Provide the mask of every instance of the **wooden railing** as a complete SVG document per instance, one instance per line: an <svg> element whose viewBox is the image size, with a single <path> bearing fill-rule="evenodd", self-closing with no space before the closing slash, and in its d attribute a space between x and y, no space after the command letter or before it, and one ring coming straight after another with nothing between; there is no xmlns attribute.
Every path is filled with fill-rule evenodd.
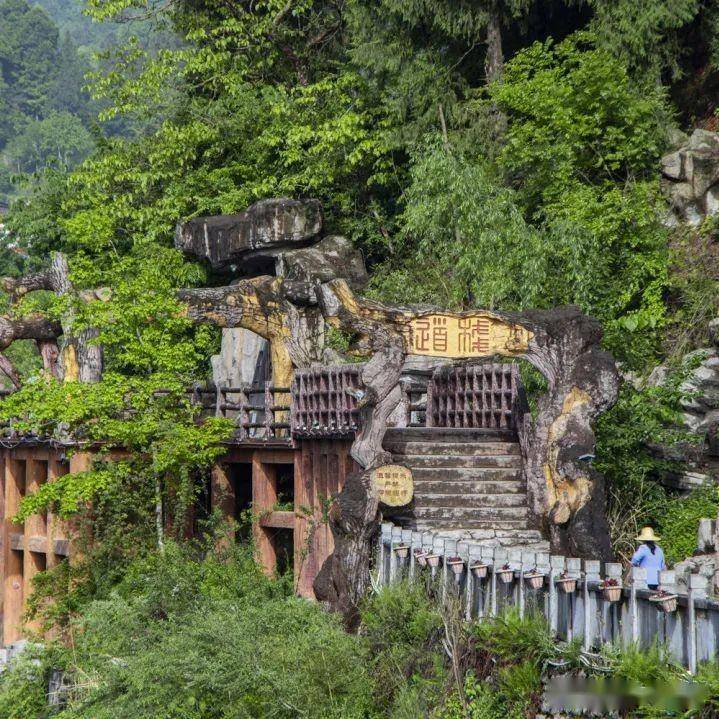
<svg viewBox="0 0 719 719"><path fill-rule="evenodd" d="M291 404L289 387L277 387L266 381L263 385L245 385L233 387L219 387L216 392L216 416L234 419L236 427L236 439L240 441L248 439L290 439L290 416Z"/></svg>
<svg viewBox="0 0 719 719"><path fill-rule="evenodd" d="M514 429L513 406L519 383L518 368L511 364L485 363L485 364L438 368L433 374L428 386L426 418L426 425L436 427L504 429Z"/></svg>
<svg viewBox="0 0 719 719"><path fill-rule="evenodd" d="M258 439L325 438L352 436L360 423L358 404L364 392L361 379L361 363L296 369L291 387L275 387L270 381L259 385L242 385L211 388L198 384L187 390L187 395L200 416L214 415L232 419L236 426L235 441ZM419 373L402 379L406 426L466 428L516 429L530 441L526 423L528 409L516 364L489 364L441 367L433 372ZM0 396L10 393L0 390Z"/></svg>
<svg viewBox="0 0 719 719"><path fill-rule="evenodd" d="M362 395L361 364L348 364L296 370L292 388L291 432L294 437L338 437L350 435L356 431L359 422L358 401Z"/></svg>

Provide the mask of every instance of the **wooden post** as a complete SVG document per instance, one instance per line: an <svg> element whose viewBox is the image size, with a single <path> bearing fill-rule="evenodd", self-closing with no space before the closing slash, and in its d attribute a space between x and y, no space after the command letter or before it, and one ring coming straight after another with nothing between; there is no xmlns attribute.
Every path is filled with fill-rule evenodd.
<svg viewBox="0 0 719 719"><path fill-rule="evenodd" d="M573 641L574 637L574 623L575 601L575 592L571 592L568 596L567 640L569 642ZM581 560L574 558L566 558L566 569L569 576L575 578L579 581L581 577Z"/></svg>
<svg viewBox="0 0 719 719"><path fill-rule="evenodd" d="M245 385L241 385L238 393L239 397L239 434L240 440L246 439L250 434L250 428L248 427L250 420L250 415L248 410L249 398Z"/></svg>
<svg viewBox="0 0 719 719"><path fill-rule="evenodd" d="M23 554L22 549L13 548L13 536L22 536L24 529L22 525L14 524L11 519L17 512L21 498L25 489L25 462L14 458L13 454L8 454L5 464L5 514L3 526L3 550L5 570L4 589L3 644L9 644L15 642L22 636L23 588Z"/></svg>
<svg viewBox="0 0 719 719"><path fill-rule="evenodd" d="M45 548L47 540L47 518L45 512L28 517L24 524L23 563L23 605L27 602L33 591L33 581L36 575L46 569L46 552L36 550ZM26 474L25 481L25 494L32 494L37 492L42 484L47 480L47 461L43 459L28 458L25 463ZM33 632L40 630L40 623L36 620L27 623L27 630Z"/></svg>
<svg viewBox="0 0 719 719"><path fill-rule="evenodd" d="M259 564L267 575L272 575L276 572L277 558L276 551L270 535L270 529L260 526L259 519L261 515L267 512L271 512L277 502L276 469L273 465L263 463L257 452L254 452L252 462L252 491L253 521L253 531L255 542L255 548Z"/></svg>
<svg viewBox="0 0 719 719"><path fill-rule="evenodd" d="M273 394L272 389L272 384L269 382L264 382L264 414L265 436L266 439L270 439L274 436L273 421L274 414L272 408L272 398Z"/></svg>
<svg viewBox="0 0 719 719"><path fill-rule="evenodd" d="M471 553L470 547L468 542L459 542L457 545L457 551L459 555L464 561L464 570L465 574L464 587L464 618L469 622L472 618L472 605L474 602L474 578L469 568Z"/></svg>
<svg viewBox="0 0 719 719"><path fill-rule="evenodd" d="M550 571L549 594L549 622L550 630L553 635L557 634L558 624L558 601L557 590L555 580L564 570L565 560L564 556L556 555L550 556Z"/></svg>
<svg viewBox="0 0 719 719"><path fill-rule="evenodd" d="M611 617L609 641L613 642L618 635L621 639L621 628L619 624L619 608L621 602L610 602L608 614ZM622 573L623 569L621 563L605 563L605 578L610 579L614 579L621 583L622 579Z"/></svg>
<svg viewBox="0 0 719 719"><path fill-rule="evenodd" d="M662 616L662 630L663 636L660 637L661 643L665 645L674 659L681 664L682 659L681 652L677 652L670 628L674 628L676 620L675 613L661 612ZM676 574L674 570L665 570L659 572L659 585L658 589L673 594L677 594L676 578Z"/></svg>
<svg viewBox="0 0 719 719"><path fill-rule="evenodd" d="M226 528L224 537L220 541L220 545L226 546L226 542L234 540L234 514L236 498L229 474L229 467L225 464L217 464L212 467L211 474L211 479L210 496L212 509L219 509L222 519L222 521Z"/></svg>

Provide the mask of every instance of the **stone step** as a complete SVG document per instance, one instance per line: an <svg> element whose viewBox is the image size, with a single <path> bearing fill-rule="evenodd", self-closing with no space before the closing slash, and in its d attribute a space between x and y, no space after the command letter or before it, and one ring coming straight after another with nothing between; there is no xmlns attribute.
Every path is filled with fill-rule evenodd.
<svg viewBox="0 0 719 719"><path fill-rule="evenodd" d="M526 487L523 480L500 480L496 481L490 480L460 480L424 479L414 481L414 491L416 498L431 494L442 494L462 497L477 494L499 494L516 493L526 494Z"/></svg>
<svg viewBox="0 0 719 719"><path fill-rule="evenodd" d="M514 455L521 456L519 443L513 442L496 442L492 441L472 443L466 442L437 442L417 441L398 439L390 439L384 438L383 447L392 453L412 456L423 455L436 455L463 456L467 457L476 456Z"/></svg>
<svg viewBox="0 0 719 719"><path fill-rule="evenodd" d="M523 479L521 470L515 468L488 467L484 468L413 468L412 473L415 481L428 480L453 481L480 481L484 480L491 481L511 480L520 481Z"/></svg>
<svg viewBox="0 0 719 719"><path fill-rule="evenodd" d="M472 510L486 508L527 507L526 495L522 493L516 493L498 494L500 493L463 495L429 494L424 494L420 496L415 496L414 505L415 514L418 508L431 507L448 507Z"/></svg>
<svg viewBox="0 0 719 719"><path fill-rule="evenodd" d="M522 464L521 457L517 455L463 455L459 456L455 455L427 455L393 454L393 461L412 468L488 468L492 467L521 469Z"/></svg>
<svg viewBox="0 0 719 719"><path fill-rule="evenodd" d="M450 506L446 504L428 507L421 506L406 510L403 514L398 513L399 516L413 517L418 520L437 519L453 524L462 521L472 523L483 522L494 528L493 521L526 521L528 516L528 510L526 506L463 508L465 507Z"/></svg>
<svg viewBox="0 0 719 719"><path fill-rule="evenodd" d="M491 429L476 429L425 427L414 427L410 428L388 428L384 438L386 442L403 441L410 441L470 443L475 443L487 441L494 442L517 442L517 433L513 430Z"/></svg>
<svg viewBox="0 0 719 719"><path fill-rule="evenodd" d="M518 542L531 542L533 543L545 541L542 536L540 530L523 528L521 529L498 529L487 528L483 529L439 529L434 531L438 534L449 539L475 541L479 541L500 540L505 543Z"/></svg>
<svg viewBox="0 0 719 719"><path fill-rule="evenodd" d="M458 530L464 532L477 530L508 529L525 530L527 526L527 520L494 520L490 521L478 520L468 520L424 519L416 519L409 517L398 517L391 520L403 526L420 531L444 532Z"/></svg>

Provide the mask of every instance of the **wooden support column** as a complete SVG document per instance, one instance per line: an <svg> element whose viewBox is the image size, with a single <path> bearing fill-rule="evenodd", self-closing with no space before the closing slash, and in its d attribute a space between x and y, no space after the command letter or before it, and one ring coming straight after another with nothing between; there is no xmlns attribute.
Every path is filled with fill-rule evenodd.
<svg viewBox="0 0 719 719"><path fill-rule="evenodd" d="M211 471L211 504L212 510L219 509L223 522L227 526L226 536L221 542L221 544L234 540L234 527L235 493L230 478L228 465L224 464L215 464Z"/></svg>
<svg viewBox="0 0 719 719"><path fill-rule="evenodd" d="M13 537L23 532L23 526L12 523L12 517L16 514L25 486L25 462L15 459L10 453L5 463L5 494L4 499L5 511L3 527L4 589L3 643L7 644L17 641L22 635L23 587L23 550L13 548L14 543Z"/></svg>
<svg viewBox="0 0 719 719"><path fill-rule="evenodd" d="M0 593L0 622L3 615L4 609L4 589L6 560L5 559L5 548L7 541L4 530L5 512L5 483L6 463L8 460L9 450L0 451L0 523L0 555Z"/></svg>
<svg viewBox="0 0 719 719"><path fill-rule="evenodd" d="M66 522L57 517L52 511L48 510L47 519L47 567L50 568L54 566L69 553L69 530ZM50 457L48 464L47 482L52 482L68 472L68 466L65 462L61 462L57 457ZM57 549L62 549L62 552L56 552Z"/></svg>
<svg viewBox="0 0 719 719"><path fill-rule="evenodd" d="M23 581L23 603L27 602L33 591L33 580L36 575L46 569L47 515L43 512L29 516L24 525ZM47 479L47 459L41 459L27 458L26 463L26 473L25 494L32 494L36 492ZM27 623L27 630L32 631L38 631L40 627L39 623L34 620Z"/></svg>
<svg viewBox="0 0 719 719"><path fill-rule="evenodd" d="M276 551L271 538L272 528L260 526L259 518L266 513L271 512L277 501L277 492L276 469L274 465L262 462L261 453L254 452L252 462L252 492L253 522L253 532L256 556L258 562L266 574L271 575L276 571L277 561Z"/></svg>

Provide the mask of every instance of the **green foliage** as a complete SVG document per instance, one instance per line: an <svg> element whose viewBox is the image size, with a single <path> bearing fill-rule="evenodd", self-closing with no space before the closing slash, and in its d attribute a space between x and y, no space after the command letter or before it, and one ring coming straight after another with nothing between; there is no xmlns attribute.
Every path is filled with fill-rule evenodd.
<svg viewBox="0 0 719 719"><path fill-rule="evenodd" d="M544 285L543 280L546 270L540 234L526 223L516 205L513 192L500 185L487 164L449 151L436 141L418 150L410 174L410 184L405 196L406 208L402 217L404 229L401 235L402 243L396 254L406 255L405 246L416 247L409 261L424 278L421 294L417 296L416 283L402 281L411 267L401 266L399 278L379 272L375 283L379 292L402 301L431 301L446 306L462 308L473 306L516 308L537 305Z"/></svg>
<svg viewBox="0 0 719 719"><path fill-rule="evenodd" d="M610 498L609 516L614 548L621 557L628 559L636 548L634 539L642 525L657 526L666 512L668 499L666 491L658 482L662 474L682 469L679 462L663 458L652 450L652 445L671 444L689 441L688 433L677 429L680 416L678 402L681 394L678 388L682 375L678 372L666 386L637 390L627 383L622 386L618 400L612 409L600 417L597 423L597 456L595 467L604 474L608 482Z"/></svg>
<svg viewBox="0 0 719 719"><path fill-rule="evenodd" d="M38 652L31 650L23 654L18 661L14 662L12 667L0 674L0 716L9 719L43 719L49 715L49 709L46 696L47 682L49 678L49 657L43 652Z"/></svg>
<svg viewBox="0 0 719 719"><path fill-rule="evenodd" d="M416 712L423 711L436 702L442 691L447 679L440 642L442 627L442 616L436 604L429 599L424 587L417 584L398 583L387 587L368 601L362 613L362 630L367 639L376 683L375 694L377 704L388 712L393 705L398 704L400 708L405 703Z"/></svg>
<svg viewBox="0 0 719 719"><path fill-rule="evenodd" d="M92 137L79 118L66 112L49 114L45 119L28 122L21 133L15 136L8 144L5 150L8 163L18 173L29 173L38 172L51 164L63 169L75 165L91 151L94 145Z"/></svg>
<svg viewBox="0 0 719 719"><path fill-rule="evenodd" d="M625 363L642 368L657 351L657 331L665 320L668 255L666 233L660 222L661 207L654 168L664 144L664 129L671 118L663 88L655 84L647 85L633 80L619 61L595 45L590 35L578 34L556 45L551 42L533 45L508 62L504 80L492 87L492 95L510 119L500 163L517 188L527 213L541 222L547 235L543 257L548 257L548 272L556 273L556 280L548 284L555 292L542 298L546 304L573 302L605 322L607 346Z"/></svg>
<svg viewBox="0 0 719 719"><path fill-rule="evenodd" d="M709 483L692 491L689 496L672 498L668 503L657 524L667 562L670 565L692 555L696 549L698 527L701 519L715 517L719 508L719 489L713 483Z"/></svg>
<svg viewBox="0 0 719 719"><path fill-rule="evenodd" d="M486 651L496 655L502 663L512 664L526 660L533 660L541 664L548 658L554 655L554 643L550 635L545 619L539 614L531 614L525 618L520 618L518 612L510 610L490 621L480 622L474 625L474 633L476 640Z"/></svg>
<svg viewBox="0 0 719 719"><path fill-rule="evenodd" d="M492 87L492 96L509 115L509 126L501 161L512 176L519 178L530 209L534 209L540 201L553 207L562 193L577 182L600 186L605 182L624 181L654 173L655 163L665 144L664 130L671 118L665 91L655 83L639 83L629 75L624 66L605 51L597 48L591 35L579 33L559 43L537 43L517 54L507 65L503 81Z"/></svg>
<svg viewBox="0 0 719 719"><path fill-rule="evenodd" d="M23 0L4 0L0 5L0 15L4 19L0 31L0 169L6 180L0 183L0 199L20 194L22 180L53 166L63 170L75 165L93 149L95 143L89 129L91 114L88 97L83 88L86 63L78 55L77 49L69 35L61 36L57 27L42 9ZM8 175L9 169L17 174Z"/></svg>

